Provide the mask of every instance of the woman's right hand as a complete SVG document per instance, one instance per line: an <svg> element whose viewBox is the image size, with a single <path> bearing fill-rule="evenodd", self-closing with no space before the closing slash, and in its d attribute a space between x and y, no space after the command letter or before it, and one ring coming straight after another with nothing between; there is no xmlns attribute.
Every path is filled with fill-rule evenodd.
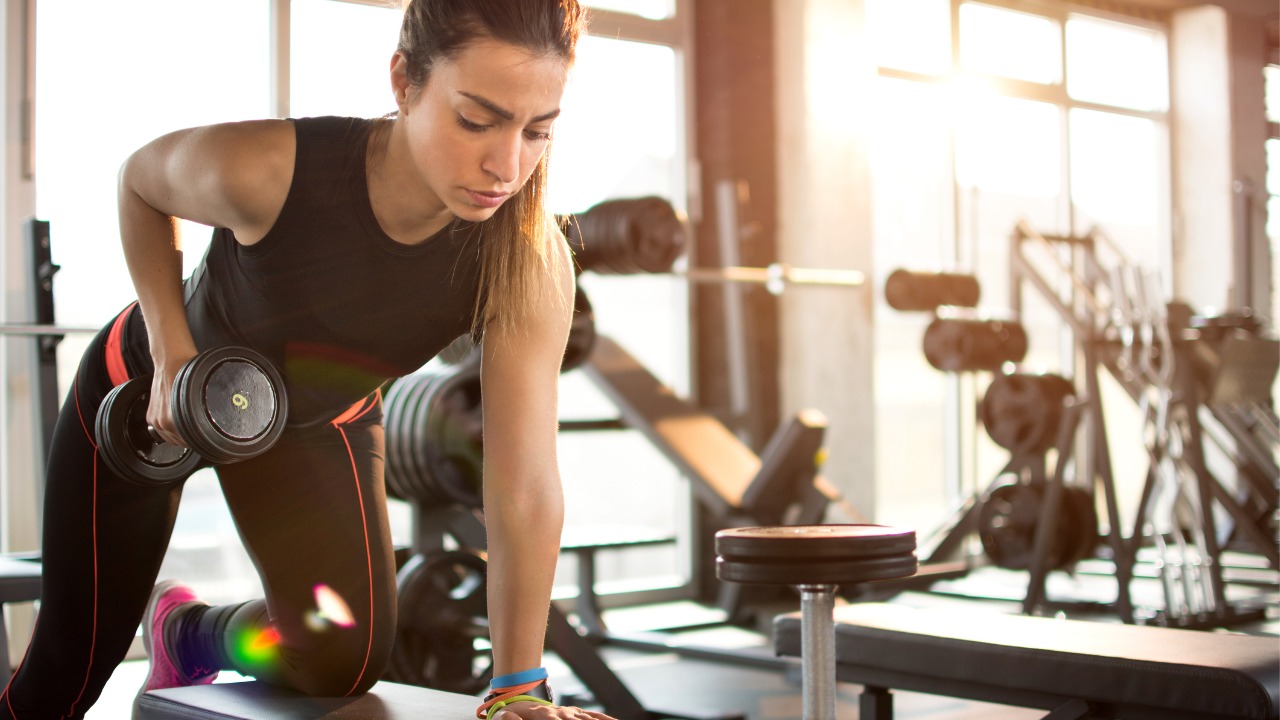
<svg viewBox="0 0 1280 720"><path fill-rule="evenodd" d="M174 381L181 367L197 353L194 347L176 352L167 353L163 357L155 356L155 365L147 413L147 422L164 441L170 444L186 448L186 443L179 434L173 417L171 400Z"/></svg>

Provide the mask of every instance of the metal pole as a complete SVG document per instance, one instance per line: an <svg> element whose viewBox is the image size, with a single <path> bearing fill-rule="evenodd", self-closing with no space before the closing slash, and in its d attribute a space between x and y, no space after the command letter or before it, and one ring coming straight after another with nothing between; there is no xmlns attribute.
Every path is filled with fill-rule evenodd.
<svg viewBox="0 0 1280 720"><path fill-rule="evenodd" d="M833 613L836 586L830 585L800 585L801 600L803 696L803 720L835 720L835 634Z"/></svg>

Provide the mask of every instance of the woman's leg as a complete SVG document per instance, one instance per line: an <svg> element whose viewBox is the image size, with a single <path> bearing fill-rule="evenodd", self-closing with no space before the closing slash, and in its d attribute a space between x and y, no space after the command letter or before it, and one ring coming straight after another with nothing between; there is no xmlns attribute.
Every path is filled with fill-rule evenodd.
<svg viewBox="0 0 1280 720"><path fill-rule="evenodd" d="M33 639L12 680L0 696L0 719L41 720L80 718L96 699L132 642L168 544L181 495L181 482L165 487L139 485L113 475L99 458L93 428L98 405L114 384L105 366L106 330L87 349L56 424L46 477L42 549L42 593Z"/></svg>
<svg viewBox="0 0 1280 720"><path fill-rule="evenodd" d="M380 400L376 395L365 402L357 418L316 428L291 429L263 456L218 468L224 493L247 550L261 576L267 599L187 613L176 620L171 645L185 666L193 656L262 680L324 697L362 694L381 677L394 639L396 598L395 569L383 481L383 435Z"/></svg>

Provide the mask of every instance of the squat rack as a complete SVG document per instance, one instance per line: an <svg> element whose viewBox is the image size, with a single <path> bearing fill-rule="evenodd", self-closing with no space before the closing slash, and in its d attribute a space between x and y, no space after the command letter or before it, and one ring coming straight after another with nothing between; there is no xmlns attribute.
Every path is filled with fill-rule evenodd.
<svg viewBox="0 0 1280 720"><path fill-rule="evenodd" d="M1034 289L1070 327L1080 361L1078 418L1085 434L1075 451L1077 477L1102 490L1108 521L1104 537L1113 561L1118 588L1116 610L1126 623L1138 621L1130 588L1142 546L1153 539L1161 555L1157 562L1167 606L1151 620L1157 624L1185 627L1208 627L1258 618L1262 610L1242 611L1227 603L1223 578L1223 534L1213 508L1215 502L1234 520L1234 528L1275 570L1280 570L1280 550L1266 527L1207 468L1203 440L1207 435L1236 463L1244 490L1256 494L1274 514L1277 472L1274 459L1275 415L1267 399L1277 368L1277 340L1254 336L1231 339L1249 350L1233 354L1254 359L1254 367L1228 369L1224 352L1216 358L1218 382L1235 390L1206 397L1195 369L1203 364L1206 342L1199 332L1186 330L1192 319L1190 309L1161 301L1157 284L1097 229L1082 237L1041 235L1024 220L1016 225L1010 240L1010 301L1013 312L1022 316L1024 282ZM1149 467L1132 526L1127 532L1122 523L1101 398L1100 374L1105 370L1138 405L1143 415ZM1033 250L1069 284L1069 292L1060 281L1056 286L1028 253ZM1029 603L1042 593L1043 575L1033 570ZM1206 428L1205 416L1214 418L1230 439Z"/></svg>

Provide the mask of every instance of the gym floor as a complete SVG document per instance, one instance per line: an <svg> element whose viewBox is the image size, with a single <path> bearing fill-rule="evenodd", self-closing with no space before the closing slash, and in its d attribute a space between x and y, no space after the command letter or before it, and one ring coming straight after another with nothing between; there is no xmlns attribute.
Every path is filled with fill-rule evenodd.
<svg viewBox="0 0 1280 720"><path fill-rule="evenodd" d="M802 699L798 678L790 673L681 657L670 651L652 652L605 646L602 651L607 662L646 706L655 711L678 712L688 717L712 720L741 716L749 720L796 720L801 717ZM952 603L983 607L994 613L1018 613L1025 588L1024 573L985 567L960 579L935 584L932 592L903 592L890 601L920 606L944 605ZM1027 720L1042 718L1045 712L907 692L895 692L896 720ZM124 662L110 680L99 703L86 714L87 720L128 720L134 696L146 675L147 663L143 660ZM1280 637L1280 595L1272 578L1261 585L1230 585L1228 598L1242 607L1265 607L1266 619L1230 627L1229 631ZM1084 572L1071 576L1057 572L1049 577L1048 597L1065 600L1088 601L1115 595L1114 578ZM606 612L606 619L614 629L639 630L648 625L670 624L671 618L689 610L678 603L644 608L629 608ZM725 648L768 649L764 636L735 628L677 634L679 641ZM547 662L558 694L571 695L583 689L567 668L552 655ZM837 711L838 720L856 720L858 685L840 684ZM1156 581L1138 579L1131 589L1138 604L1155 599ZM1103 622L1119 622L1114 616L1101 612L1073 616ZM242 679L232 673L224 673L219 682L233 682Z"/></svg>

